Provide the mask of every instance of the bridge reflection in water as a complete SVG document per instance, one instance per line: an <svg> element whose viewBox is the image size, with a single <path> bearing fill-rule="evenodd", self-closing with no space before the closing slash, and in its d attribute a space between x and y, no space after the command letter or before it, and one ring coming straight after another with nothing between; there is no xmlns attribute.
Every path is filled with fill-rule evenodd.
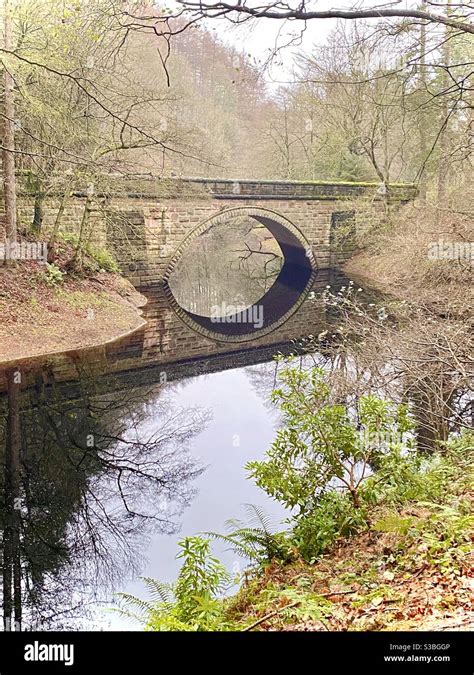
<svg viewBox="0 0 474 675"><path fill-rule="evenodd" d="M253 342L239 344L210 340L184 325L168 303L162 286L147 288L146 326L134 335L104 349L64 355L53 360L24 363L0 376L7 385L0 397L0 487L2 507L0 513L2 567L0 585L6 591L6 614L11 621L21 618L25 627L60 628L77 627L76 620L87 620L87 606L99 598L110 602L112 590L138 590L126 584L143 570L139 556L146 547L155 567L146 569L149 574L161 576L162 564L173 577L177 530L187 508L189 531L221 528L224 518L236 515L240 502L254 500L256 488L245 480L244 462L260 457L271 441L275 419L265 413L265 401L274 381L274 366L265 367L276 352L295 351L298 340L332 326L334 318L319 296L325 286L349 283L338 271L326 271L318 275L313 286L314 296L308 295L296 313L274 331ZM263 365L213 376L220 379L220 388L214 389L215 381L190 377L259 363ZM245 447L232 446L235 433L246 439ZM194 506L197 488L206 496L201 506ZM210 430L208 407L218 412ZM186 382L165 386L168 381L188 378ZM15 374L21 373L20 385L14 383ZM210 503L220 504L217 511Z"/></svg>
<svg viewBox="0 0 474 675"><path fill-rule="evenodd" d="M317 264L309 243L298 229L284 217L269 210L252 208L224 211L204 222L185 239L172 260L165 276L164 288L171 305L187 325L205 336L223 341L242 342L258 338L282 325L298 308L304 300L316 277ZM222 312L217 312L211 317L201 299L196 303L202 310L198 313L190 310L190 295L196 282L208 297L219 296L224 300ZM239 286L229 294L227 286L236 262L240 273L233 283ZM226 300L234 297L236 289L243 293L241 306L228 306ZM255 271L262 285L261 292L251 301L253 287L256 281ZM241 257L236 249L239 245L248 251L248 255ZM221 277L212 281L213 272L218 265ZM203 284L199 260L199 253L203 258ZM243 261L253 263L252 267L240 268ZM255 266L252 256L259 258L260 265ZM187 284L182 282L181 276L188 276ZM184 306L178 299L184 295ZM214 240L214 247L208 245ZM175 287L178 292L175 298Z"/></svg>
<svg viewBox="0 0 474 675"><path fill-rule="evenodd" d="M101 385L106 389L114 389L120 381L142 383L162 382L205 372L213 372L270 360L277 351L288 352L295 348L295 343L309 335L315 336L327 328L327 323L334 321L330 311L320 298L327 284L335 290L349 281L341 271L335 269L319 270L310 291L295 312L281 325L261 337L241 343L223 341L217 333L214 339L198 333L183 322L169 303L162 285L148 286L141 290L148 300L143 312L146 325L128 337L102 347L68 352L45 359L40 358L17 364L23 375L24 387L35 385L31 373L41 368L54 383L70 382L72 389L78 377L85 373L101 378ZM6 383L4 373L0 372L0 391L5 391Z"/></svg>
<svg viewBox="0 0 474 675"><path fill-rule="evenodd" d="M170 305L161 285L145 287L142 291L148 299L143 315L148 324L127 338L102 349L76 354L63 355L50 364L56 380L74 380L79 369L102 374L104 386L110 378L111 386L116 386L118 380L146 383L169 381L206 372L214 372L271 360L276 352L288 352L295 349L296 343L310 335L316 336L328 327L328 323L334 322L333 310L327 307L320 296L328 284L335 290L350 282L339 270L320 270L309 292L295 313L290 316L286 322L261 337L241 343L223 341L217 333L213 339L197 332L183 322Z"/></svg>

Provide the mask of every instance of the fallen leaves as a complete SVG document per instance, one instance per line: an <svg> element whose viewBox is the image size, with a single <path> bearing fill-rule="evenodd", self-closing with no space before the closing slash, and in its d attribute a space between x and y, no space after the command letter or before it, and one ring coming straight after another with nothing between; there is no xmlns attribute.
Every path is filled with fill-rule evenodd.
<svg viewBox="0 0 474 675"><path fill-rule="evenodd" d="M302 614L299 620L285 621L280 611L259 625L259 630L331 631L392 630L466 630L474 625L474 581L470 555L465 549L464 540L452 541L446 557L443 547L436 558L426 541L404 539L404 546L400 547L401 535L380 532L376 537L366 532L342 542L333 551L311 566L302 563L270 569L266 574L266 581L283 594L297 585L324 600L324 622ZM425 536L422 528L419 537ZM427 517L424 509L420 515Z"/></svg>

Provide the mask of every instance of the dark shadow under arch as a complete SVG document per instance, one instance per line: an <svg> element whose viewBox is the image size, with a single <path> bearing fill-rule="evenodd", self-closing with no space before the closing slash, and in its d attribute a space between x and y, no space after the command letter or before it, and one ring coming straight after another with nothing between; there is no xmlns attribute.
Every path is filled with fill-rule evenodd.
<svg viewBox="0 0 474 675"><path fill-rule="evenodd" d="M296 310L305 298L314 281L317 267L316 262L308 242L298 228L280 214L264 208L241 207L222 211L206 220L195 228L184 240L175 253L168 267L164 280L164 289L172 307L186 324L200 333L214 340L234 342L255 339L272 331L286 321ZM284 262L276 281L257 303L249 309L234 314L225 321L216 322L209 317L195 314L181 307L174 296L169 285L169 278L182 254L192 243L195 239L215 225L224 223L238 216L248 216L265 226L278 242L284 257ZM254 306L263 319L262 326L255 327L250 319L254 314Z"/></svg>

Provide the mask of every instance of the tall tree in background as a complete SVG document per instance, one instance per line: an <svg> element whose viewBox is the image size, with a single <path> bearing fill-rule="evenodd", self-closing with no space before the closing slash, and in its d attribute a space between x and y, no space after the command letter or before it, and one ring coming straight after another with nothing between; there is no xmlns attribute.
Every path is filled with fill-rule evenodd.
<svg viewBox="0 0 474 675"><path fill-rule="evenodd" d="M219 21L239 26L252 26L264 30L269 25L278 23L278 35L273 51L276 55L289 44L298 46L307 34L308 23L336 19L343 25L365 25L372 34L373 40L383 46L386 58L385 72L376 76L390 78L393 84L395 74L399 72L399 81L405 81L406 100L399 99L397 105L401 112L402 104L410 120L418 112L418 124L403 152L404 177L421 184L422 192L426 192L428 181L433 189L443 195L449 181L456 185L456 177L469 175L462 167L471 163L472 144L469 140L469 126L472 122L472 84L473 72L472 45L474 8L471 2L450 3L446 0L438 4L422 2L421 6L401 7L361 2L340 10L333 4L322 10L315 1L296 2L258 3L254 0L244 0L237 2L212 2L188 0L179 0L180 9L174 15L192 27L205 20L206 26ZM366 152L378 177L388 168L380 165L380 151L373 153L369 143ZM403 38L412 43L408 50L396 52ZM390 116L389 104L384 104L377 109L385 117ZM168 30L170 39L174 33L168 18ZM292 148L293 157L297 156L298 141ZM393 63L397 52L401 63ZM418 84L413 80L418 67ZM367 81L360 81L360 86L365 87ZM306 168L307 175L314 173Z"/></svg>
<svg viewBox="0 0 474 675"><path fill-rule="evenodd" d="M451 113L450 106L450 99L447 95L441 96L441 123L439 135L439 143L440 159L438 168L437 185L437 194L438 202L442 202L446 196L448 176L449 174L449 130ZM445 26L445 40L441 52L442 65L441 78L441 88L446 92L450 87L449 79L450 79L449 71L451 64L451 48L450 37L451 27ZM450 16L451 0L448 0L446 11L447 18Z"/></svg>
<svg viewBox="0 0 474 675"><path fill-rule="evenodd" d="M4 72L3 80L4 84L3 101L3 142L2 151L3 173L3 185L5 212L5 221L6 239L10 242L16 242L17 236L16 191L15 162L15 114L14 91L14 81L8 65L4 60L3 64ZM13 50L13 42L11 8L9 0L4 0L4 47L7 52Z"/></svg>

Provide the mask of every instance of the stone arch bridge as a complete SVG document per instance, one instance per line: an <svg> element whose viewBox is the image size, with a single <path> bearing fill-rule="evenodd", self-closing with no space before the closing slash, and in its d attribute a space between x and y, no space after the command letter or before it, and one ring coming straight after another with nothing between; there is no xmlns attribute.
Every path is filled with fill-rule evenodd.
<svg viewBox="0 0 474 675"><path fill-rule="evenodd" d="M357 227L364 227L364 218L352 218L356 209L366 213L387 208L385 203L402 204L415 197L415 186L400 184L391 185L387 195L376 183L276 181L184 178L100 176L95 184L76 189L65 203L51 195L47 198L45 226L52 226L62 208L61 229L77 234L79 223L90 243L106 245L107 249L113 251L124 273L140 291L162 285L169 303L184 323L208 338L232 342L252 340L265 335L286 322L299 307L321 271L333 267L350 253ZM217 326L211 317L194 314L180 306L174 297L168 281L185 251L192 251L193 241L216 225L230 224L243 215L266 227L278 243L283 255L283 263L275 283L255 305L228 316ZM261 323L251 325L249 311L261 311ZM27 199L21 207L31 209L32 205Z"/></svg>
<svg viewBox="0 0 474 675"><path fill-rule="evenodd" d="M97 199L103 198L103 205L96 211L102 214L108 244L116 253L124 272L138 288L164 281L173 264L193 239L217 222L231 221L234 216L246 214L264 224L279 243L286 259L291 258L297 265L301 251L305 252L314 268L329 268L341 253L340 247L335 245L337 227L347 222L353 212L355 200L363 199L370 209L379 210L385 208L379 185L374 183L275 181L187 178L161 179L149 177L138 180L120 179ZM389 201L395 204L405 203L415 196L416 190L413 185L397 184L390 187ZM76 201L87 198L85 193L77 192L74 196Z"/></svg>
<svg viewBox="0 0 474 675"><path fill-rule="evenodd" d="M385 207L379 184L374 183L219 179L99 176L93 185L78 186L64 204L60 195L49 194L43 203L44 225L52 227L61 208L61 229L76 234L86 210L89 241L107 246L114 250L124 272L137 287L153 285L164 280L170 265L193 239L217 221L231 220L233 214L245 213L263 222L279 242L287 256L297 257L299 249L309 249L311 263L319 269L329 268L341 252L334 235L341 224L346 224L356 204L363 200L369 210L380 210ZM412 185L394 184L390 186L388 202L403 204L414 198L417 189ZM19 210L26 223L32 220L34 198L26 190L19 204Z"/></svg>

